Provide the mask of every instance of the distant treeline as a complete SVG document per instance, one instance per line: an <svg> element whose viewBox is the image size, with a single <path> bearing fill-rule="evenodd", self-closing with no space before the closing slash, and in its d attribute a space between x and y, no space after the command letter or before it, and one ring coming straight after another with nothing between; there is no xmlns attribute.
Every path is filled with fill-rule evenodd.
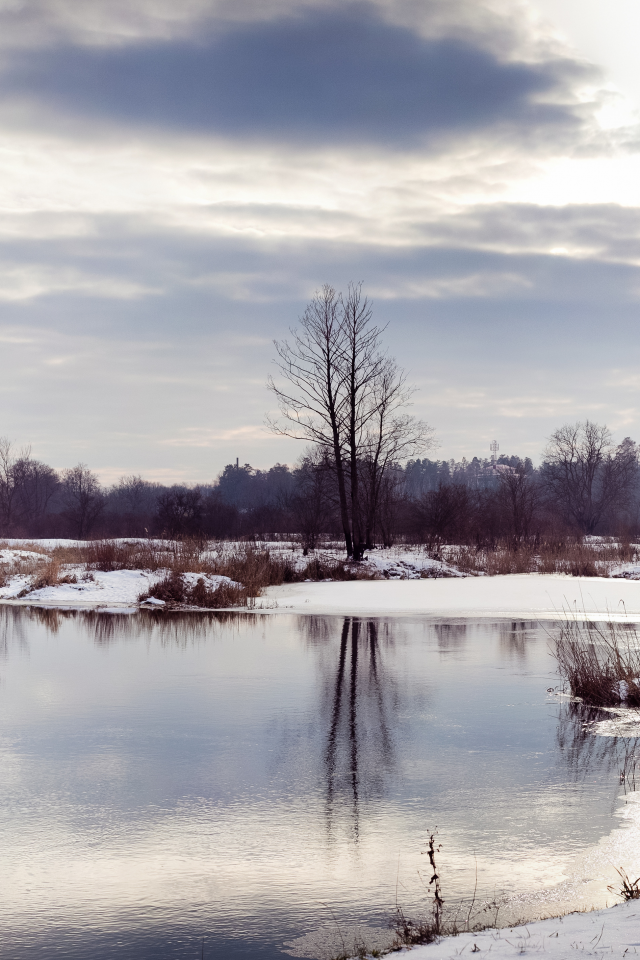
<svg viewBox="0 0 640 960"><path fill-rule="evenodd" d="M551 438L538 469L527 459L504 455L496 459L448 460L414 459L392 465L385 475L384 488L375 490L375 510L370 510L366 536L368 548L397 542L489 544L507 539L515 544L540 537L597 534L633 537L640 529L640 475L637 445L628 438L615 447L606 427L586 422L560 428ZM212 484L167 486L128 475L109 488L102 486L94 473L84 464L59 472L4 440L0 440L0 534L4 537L152 537L233 539L298 537L311 550L324 537L340 539L342 531L333 458L318 448L310 452L293 468L278 464L265 471L238 464L228 464ZM367 504L366 472L361 502Z"/></svg>

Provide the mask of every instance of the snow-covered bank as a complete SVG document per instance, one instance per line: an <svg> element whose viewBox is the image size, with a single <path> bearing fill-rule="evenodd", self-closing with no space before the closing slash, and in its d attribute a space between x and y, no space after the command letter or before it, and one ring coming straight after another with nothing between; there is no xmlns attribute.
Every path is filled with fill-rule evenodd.
<svg viewBox="0 0 640 960"><path fill-rule="evenodd" d="M640 570L632 564L612 566L607 576L575 577L562 573L527 573L490 576L465 574L448 563L431 558L422 547L396 547L377 551L361 565L346 567L342 548L336 544L318 551L312 556L304 556L299 544L287 543L251 544L229 543L204 544L196 548L166 541L122 540L107 542L83 543L76 541L7 541L0 549L0 602L93 608L137 608L139 598L172 570L187 578L205 577L207 588L215 590L223 579L230 584L225 566L230 557L235 580L244 583L242 569L255 587L256 565L265 557L262 581L298 580L310 575L314 579L268 587L250 608L262 613L281 612L369 616L414 615L448 618L502 617L535 620L557 619L569 612L590 618L640 621ZM347 580L345 574L373 578ZM250 561L242 568L242 555Z"/></svg>
<svg viewBox="0 0 640 960"><path fill-rule="evenodd" d="M455 960L461 955L481 952L494 958L515 958L523 955L540 954L559 960L573 960L578 956L592 956L627 957L637 955L640 947L640 901L635 900L602 910L585 913L574 913L559 918L539 921L519 927L483 931L479 933L464 933L454 937L444 938L436 943L415 947L400 954L410 953L411 960Z"/></svg>
<svg viewBox="0 0 640 960"><path fill-rule="evenodd" d="M111 609L137 610L139 595L146 591L160 580L159 574L138 570L121 570L107 572L95 571L91 573L91 579L82 580L82 571L72 575L77 577L77 583L62 583L33 590L23 597L18 596L27 587L30 577L22 575L12 577L7 587L0 589L0 602L9 603L16 605L32 605L83 609L107 607Z"/></svg>
<svg viewBox="0 0 640 960"><path fill-rule="evenodd" d="M640 621L640 582L599 578L576 578L568 576L525 574L494 577L389 581L366 581L289 584L267 588L255 602L256 608L266 612L280 612L374 616L424 615L443 618L458 617L470 618L485 617L549 620L561 618L568 611L594 619Z"/></svg>
<svg viewBox="0 0 640 960"><path fill-rule="evenodd" d="M625 580L528 574L493 577L469 578L294 583L266 588L252 607L256 612L267 614L280 613L367 616L427 616L437 618L515 618L529 620L553 620L562 618L567 612L591 619L640 622L640 582ZM77 583L62 583L33 590L20 597L30 581L27 575L14 575L0 591L0 602L13 604L89 608L137 608L139 596L160 580L163 573L137 570L93 571L89 580L77 571ZM190 578L202 575L186 574Z"/></svg>

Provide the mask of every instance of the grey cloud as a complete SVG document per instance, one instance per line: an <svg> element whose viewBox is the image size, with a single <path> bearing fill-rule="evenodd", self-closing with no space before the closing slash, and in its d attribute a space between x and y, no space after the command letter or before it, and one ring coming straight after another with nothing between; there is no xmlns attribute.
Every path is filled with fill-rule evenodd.
<svg viewBox="0 0 640 960"><path fill-rule="evenodd" d="M301 306L313 289L326 280L341 285L358 278L379 292L379 303L414 302L436 312L451 303L454 309L483 312L486 305L523 309L528 316L537 303L574 304L598 316L611 304L634 315L640 299L640 270L635 263L615 262L596 256L581 258L547 255L527 250L528 233L544 232L544 217L556 218L547 231L558 243L568 237L605 241L619 230L618 208L541 211L531 207L486 209L484 219L459 223L457 234L435 223L429 243L400 246L292 238L279 240L177 233L149 224L146 232L138 218L96 217L92 234L77 238L0 240L0 273L19 267L29 276L54 278L66 271L79 280L74 289L59 289L55 283L28 299L2 305L5 317L31 316L73 329L79 321L84 329L111 329L126 337L154 331L160 336L179 325L181 335L199 335L211 325L212 304L223 304L232 329L241 316L250 327L255 316L281 314L283 303ZM627 217L626 234L640 236L640 214ZM512 253L488 248L489 240L514 245ZM525 239L519 251L515 241ZM523 225L518 237L515 224Z"/></svg>
<svg viewBox="0 0 640 960"><path fill-rule="evenodd" d="M516 254L557 250L564 250L569 257L568 263L587 259L591 262L614 261L634 267L640 259L640 209L613 204L573 204L561 207L519 203L496 203L478 206L440 220L416 223L414 236L444 245L467 246L474 248L495 249Z"/></svg>
<svg viewBox="0 0 640 960"><path fill-rule="evenodd" d="M344 0L183 0L178 4L172 0L88 0L19 0L0 5L0 48L45 48L64 42L91 47L120 47L154 39L167 41L201 36L203 30L215 30L234 23L266 22L301 13L309 9L339 10L344 7ZM364 0L387 21L414 29L423 36L438 37L448 36L480 43L502 55L527 50L529 59L538 59L541 51L557 47L550 39L533 34L526 20L507 15L485 0Z"/></svg>
<svg viewBox="0 0 640 960"><path fill-rule="evenodd" d="M117 302L88 289L54 293L3 305L0 359L0 391L5 403L5 433L34 443L34 451L61 466L82 459L94 465L140 470L179 468L195 479L210 476L237 455L263 463L295 457L300 450L249 437L211 442L211 447L162 447L166 437L195 437L260 425L269 401L264 385L272 354L263 341L287 335L314 289L325 280L342 287L351 279L362 279L374 298L376 318L389 324L387 339L392 351L418 381L438 380L418 395L416 411L435 421L445 445L457 434L461 452L477 453L477 434L498 423L500 444L539 441L561 422L584 416L584 403L601 404L598 418L613 421L616 409L633 401L631 388L591 388L606 368L639 366L640 346L636 333L640 293L640 269L632 265L527 254L511 255L459 245L402 248L294 240L280 242L182 235L134 226L125 218L97 218L91 237L42 241L5 241L0 244L0 263L66 269L162 289L162 294ZM542 396L548 395L548 414L530 403L521 421L513 419L513 398L522 394ZM474 293L468 277L498 278L488 293ZM456 406L472 394L494 398L471 412ZM415 295L419 285L440 284L440 296ZM500 278L512 276L526 282L500 286ZM559 389L566 401L558 408Z"/></svg>
<svg viewBox="0 0 640 960"><path fill-rule="evenodd" d="M370 5L361 4L334 9L307 10L298 16L267 22L238 24L202 42L147 43L107 49L61 47L14 59L5 69L2 82L5 104L13 97L30 97L50 109L126 125L158 127L255 140L270 140L311 144L379 144L390 147L424 145L443 135L481 130L494 126L516 129L529 138L542 128L575 131L583 123L579 111L568 105L567 84L583 69L568 60L541 63L507 62L468 41L448 38L430 39L379 18Z"/></svg>

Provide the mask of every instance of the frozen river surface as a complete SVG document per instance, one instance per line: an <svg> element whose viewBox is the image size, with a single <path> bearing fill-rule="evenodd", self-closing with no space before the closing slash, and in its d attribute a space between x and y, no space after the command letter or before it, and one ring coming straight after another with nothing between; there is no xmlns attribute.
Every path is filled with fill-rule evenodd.
<svg viewBox="0 0 640 960"><path fill-rule="evenodd" d="M0 812L2 835L0 955L21 958L209 958L271 960L292 954L318 956L353 922L383 928L398 899L408 914L421 909L426 837L438 827L442 886L447 902L472 894L477 872L478 900L504 897L503 916L530 918L574 907L602 906L629 834L619 774L636 741L589 734L581 708L546 693L557 681L547 630L519 621L480 622L236 614L195 615L67 613L0 607Z"/></svg>

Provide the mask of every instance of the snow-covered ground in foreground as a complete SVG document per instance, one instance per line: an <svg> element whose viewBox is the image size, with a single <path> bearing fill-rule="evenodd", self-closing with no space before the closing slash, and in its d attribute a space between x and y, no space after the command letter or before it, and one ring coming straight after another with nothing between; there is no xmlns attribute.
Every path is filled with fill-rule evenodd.
<svg viewBox="0 0 640 960"><path fill-rule="evenodd" d="M631 957L638 954L640 947L640 901L630 901L611 908L587 913L573 913L557 919L544 920L519 927L484 931L479 933L464 933L454 937L444 938L439 942L402 951L400 955L409 953L412 960L456 960L462 955L480 952L493 958L513 958L522 956L541 955L560 960L571 960L583 956Z"/></svg>
<svg viewBox="0 0 640 960"><path fill-rule="evenodd" d="M316 614L340 614L372 616L393 615L426 615L436 617L510 617L538 620L558 619L569 613L601 620L640 621L640 582L599 578L577 578L560 575L523 574L480 578L410 580L402 581L363 581L320 583L310 582L269 587L256 602L256 610Z"/></svg>

